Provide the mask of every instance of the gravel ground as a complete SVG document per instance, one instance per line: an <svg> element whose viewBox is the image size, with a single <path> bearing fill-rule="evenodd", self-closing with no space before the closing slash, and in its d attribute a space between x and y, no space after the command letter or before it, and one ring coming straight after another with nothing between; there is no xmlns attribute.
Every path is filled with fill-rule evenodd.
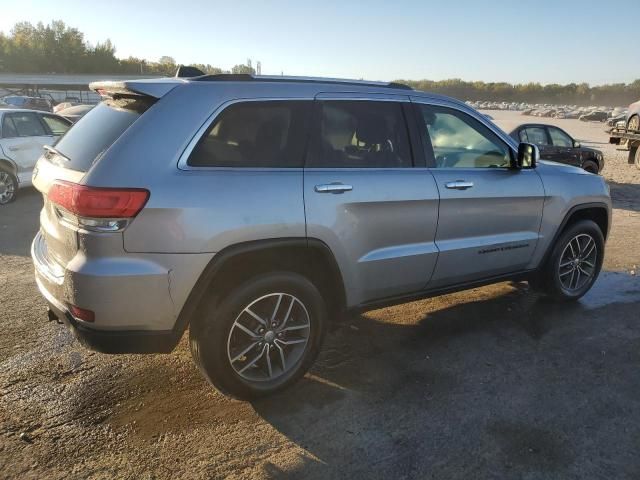
<svg viewBox="0 0 640 480"><path fill-rule="evenodd" d="M14 204L0 208L0 309L4 313L0 349L0 478L123 478L140 479L163 478L409 478L640 479L640 316L640 278L634 273L640 263L640 171L626 164L626 156L609 146L601 124L553 120L583 142L604 150L607 164L603 174L610 180L616 208L603 273L591 292L575 305L556 305L530 292L525 284L504 283L350 317L329 335L316 367L299 384L277 396L251 404L230 400L208 386L192 364L185 339L171 355L103 355L84 350L62 326L47 321L45 304L36 291L28 249L37 228L41 199L34 190L24 190ZM512 112L489 112L505 130L529 119Z"/></svg>

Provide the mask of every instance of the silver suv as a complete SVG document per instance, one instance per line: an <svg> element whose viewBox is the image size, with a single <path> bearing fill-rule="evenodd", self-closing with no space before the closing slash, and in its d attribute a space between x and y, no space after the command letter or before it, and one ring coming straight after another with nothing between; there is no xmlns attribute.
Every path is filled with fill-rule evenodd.
<svg viewBox="0 0 640 480"><path fill-rule="evenodd" d="M33 182L44 197L40 231L31 246L38 287L51 307L50 316L65 321L87 347L106 353L171 352L188 326L192 353L203 374L219 390L242 399L264 395L290 385L309 369L321 346L328 323L346 311L368 309L506 280L525 280L560 300L577 300L591 288L601 268L612 206L604 179L574 167L539 161L535 145L519 144L475 110L456 100L413 90L403 85L299 78L217 75L188 78L91 84L105 98L38 160Z"/></svg>

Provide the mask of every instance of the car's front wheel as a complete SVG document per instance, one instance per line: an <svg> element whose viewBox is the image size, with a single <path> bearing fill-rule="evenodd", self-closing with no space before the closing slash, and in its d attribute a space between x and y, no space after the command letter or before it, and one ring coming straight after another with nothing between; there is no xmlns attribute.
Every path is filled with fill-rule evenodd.
<svg viewBox="0 0 640 480"><path fill-rule="evenodd" d="M190 331L190 343L193 357L206 378L221 392L242 399L251 399L270 394L282 389L298 380L309 368L319 352L324 336L327 322L325 304L317 288L304 276L290 272L274 272L250 279L219 300L213 300L203 317L192 323Z"/></svg>
<svg viewBox="0 0 640 480"><path fill-rule="evenodd" d="M599 275L604 255L604 235L596 223L590 220L581 220L565 229L557 240L549 257L537 276L530 282L533 287L546 293L559 300L570 301L577 300L587 293Z"/></svg>
<svg viewBox="0 0 640 480"><path fill-rule="evenodd" d="M583 163L582 168L589 173L598 174L599 171L598 166L594 161L588 160Z"/></svg>
<svg viewBox="0 0 640 480"><path fill-rule="evenodd" d="M0 166L0 205L6 204L12 202L15 198L17 193L18 187L18 181L15 175L11 172Z"/></svg>

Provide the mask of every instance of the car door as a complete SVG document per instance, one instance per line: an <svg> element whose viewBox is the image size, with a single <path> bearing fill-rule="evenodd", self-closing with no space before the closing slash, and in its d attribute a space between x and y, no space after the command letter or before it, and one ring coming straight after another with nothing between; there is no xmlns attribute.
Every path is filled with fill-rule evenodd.
<svg viewBox="0 0 640 480"><path fill-rule="evenodd" d="M46 130L37 113L31 112L13 112L4 114L2 124L3 146L3 150L18 167L18 175L21 183L29 182L32 170L43 151L43 146L52 144L54 139Z"/></svg>
<svg viewBox="0 0 640 480"><path fill-rule="evenodd" d="M435 239L439 195L433 177L427 169L414 167L412 151L416 150L415 135L409 136L406 119L411 113L408 96L399 95L364 95L335 93L318 95L315 102L315 115L311 130L304 174L304 188L307 235L323 242L331 249L338 262L346 288L348 305L353 305L419 291L431 277L437 258Z"/></svg>
<svg viewBox="0 0 640 480"><path fill-rule="evenodd" d="M479 115L453 105L441 104L426 104L419 96L416 100L416 113L422 129L426 155L440 193L440 199L436 245L439 250L439 255L429 288L451 286L526 270L531 260L538 241L544 197L543 183L535 170L510 168L511 159L515 153L509 145L506 134L495 129Z"/></svg>
<svg viewBox="0 0 640 480"><path fill-rule="evenodd" d="M550 154L549 159L557 162L580 166L579 150L574 147L574 141L570 136L560 129L549 125L547 128L551 142Z"/></svg>

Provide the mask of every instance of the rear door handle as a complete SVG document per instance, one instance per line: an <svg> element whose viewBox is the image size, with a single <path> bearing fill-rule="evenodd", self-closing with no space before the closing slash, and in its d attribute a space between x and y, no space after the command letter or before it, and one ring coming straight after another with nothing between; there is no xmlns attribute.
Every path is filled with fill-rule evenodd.
<svg viewBox="0 0 640 480"><path fill-rule="evenodd" d="M465 190L471 188L474 186L473 182L458 180L459 181L449 182L445 184L446 189L450 189Z"/></svg>
<svg viewBox="0 0 640 480"><path fill-rule="evenodd" d="M340 183L333 183L329 184L324 184L316 185L314 189L316 193L329 193L338 194L350 191L353 189L352 185L348 185Z"/></svg>

